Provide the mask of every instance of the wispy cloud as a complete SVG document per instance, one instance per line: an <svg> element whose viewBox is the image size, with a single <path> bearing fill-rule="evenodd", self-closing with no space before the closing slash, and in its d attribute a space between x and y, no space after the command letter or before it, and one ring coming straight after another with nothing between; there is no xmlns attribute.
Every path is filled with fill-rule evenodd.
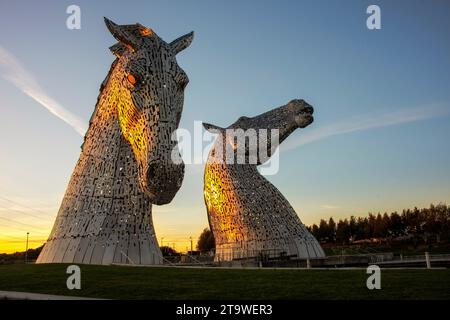
<svg viewBox="0 0 450 320"><path fill-rule="evenodd" d="M87 129L87 123L66 109L46 93L39 85L32 74L24 68L24 67L12 54L2 47L0 45L0 69L2 77L14 85L27 95L36 101L48 110L48 111L68 124L80 134L83 136Z"/></svg>
<svg viewBox="0 0 450 320"><path fill-rule="evenodd" d="M334 205L324 204L320 206L322 207L320 208L332 210L334 209L338 209L339 207Z"/></svg>
<svg viewBox="0 0 450 320"><path fill-rule="evenodd" d="M297 140L291 140L280 146L281 151L291 150L309 143L327 138L337 135L376 128L391 126L423 120L437 117L450 113L450 109L449 105L439 104L433 104L414 108L400 109L395 111L380 113L375 113L350 117L343 121L338 121L334 123L302 131L302 133Z"/></svg>

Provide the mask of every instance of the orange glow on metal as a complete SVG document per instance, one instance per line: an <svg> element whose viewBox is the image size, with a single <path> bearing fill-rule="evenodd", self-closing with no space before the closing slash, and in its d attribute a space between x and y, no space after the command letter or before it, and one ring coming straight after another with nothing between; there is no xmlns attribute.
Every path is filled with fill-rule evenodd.
<svg viewBox="0 0 450 320"><path fill-rule="evenodd" d="M148 28L143 28L145 29L141 29L140 32L142 36L149 36L153 34L153 31L152 30Z"/></svg>
<svg viewBox="0 0 450 320"><path fill-rule="evenodd" d="M218 172L223 172L223 170L219 170L214 167L219 164L206 164L204 180L205 182L205 189L204 193L205 203L212 217L211 226L212 228L219 227L222 233L227 235L228 239L216 239L220 243L232 242L236 241L236 233L233 219L236 219L236 209L235 205L239 202L234 191L234 186L232 185L230 177L226 177L226 178L218 176ZM220 225L216 225L218 221Z"/></svg>
<svg viewBox="0 0 450 320"><path fill-rule="evenodd" d="M139 112L134 105L129 91L122 88L118 82L115 81L111 83L110 94L117 103L117 113L120 126L124 137L130 144L132 146L133 152L137 160L145 160L146 154L145 150L148 150L149 144L149 140L146 134L148 127L148 120L146 120L143 112Z"/></svg>

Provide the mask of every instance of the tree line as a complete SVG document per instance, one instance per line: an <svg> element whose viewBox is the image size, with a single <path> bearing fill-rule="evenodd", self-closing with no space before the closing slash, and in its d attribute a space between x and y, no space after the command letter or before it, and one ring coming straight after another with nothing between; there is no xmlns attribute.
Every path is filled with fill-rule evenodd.
<svg viewBox="0 0 450 320"><path fill-rule="evenodd" d="M349 244L359 240L372 239L382 239L387 241L394 240L411 240L416 241L421 239L425 242L439 242L443 240L449 240L450 232L450 207L445 204L432 205L428 208L419 209L416 207L413 209L405 209L401 213L395 212L380 214L382 213L375 214L371 213L366 217L358 217L352 216L348 219L341 219L337 222L331 217L327 220L321 218L319 225L314 224L307 229L322 243L328 243Z"/></svg>
<svg viewBox="0 0 450 320"><path fill-rule="evenodd" d="M4 253L0 253L0 264L8 264L12 263L21 262L21 263L25 262L25 253L27 252L23 251L25 252L17 252L10 254ZM42 251L43 245L39 247L34 249L28 249L27 254L27 260L30 261L35 261L38 257L41 251Z"/></svg>

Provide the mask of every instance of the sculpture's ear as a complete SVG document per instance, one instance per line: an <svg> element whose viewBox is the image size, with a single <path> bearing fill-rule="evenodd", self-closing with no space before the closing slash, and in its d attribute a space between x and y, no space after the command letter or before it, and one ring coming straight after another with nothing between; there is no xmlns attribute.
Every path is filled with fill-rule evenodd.
<svg viewBox="0 0 450 320"><path fill-rule="evenodd" d="M207 123L203 122L203 127L208 131L212 133L220 133L225 131L226 129L220 127Z"/></svg>
<svg viewBox="0 0 450 320"><path fill-rule="evenodd" d="M125 45L120 42L118 42L109 48L112 53L119 58L126 52L127 48Z"/></svg>
<svg viewBox="0 0 450 320"><path fill-rule="evenodd" d="M107 27L111 33L118 41L126 46L136 50L139 46L143 44L145 37L153 36L155 33L149 28L147 28L137 23L132 25L118 25L105 17L104 19Z"/></svg>
<svg viewBox="0 0 450 320"><path fill-rule="evenodd" d="M191 32L176 39L170 43L170 45L173 51L177 54L188 47L192 42L194 36L194 32L192 30Z"/></svg>

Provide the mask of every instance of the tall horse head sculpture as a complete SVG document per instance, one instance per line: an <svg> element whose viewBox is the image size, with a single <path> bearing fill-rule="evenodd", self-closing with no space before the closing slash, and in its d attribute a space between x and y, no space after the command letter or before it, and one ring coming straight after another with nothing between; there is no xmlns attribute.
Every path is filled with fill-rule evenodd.
<svg viewBox="0 0 450 320"><path fill-rule="evenodd" d="M313 108L303 100L293 100L285 105L253 117L242 117L226 128L204 123L204 127L211 132L219 134L209 154L204 175L204 196L210 227L215 239L216 249L215 261L262 257L290 257L298 259L317 258L324 258L324 253L318 242L301 222L295 211L279 190L258 172L257 166L268 160L279 144L298 128L305 128L313 122ZM272 130L276 132L272 140Z"/></svg>
<svg viewBox="0 0 450 320"><path fill-rule="evenodd" d="M177 129L181 116L184 97L184 90L188 82L188 78L184 71L177 65L176 54L185 48L192 42L193 33L188 34L168 44L158 37L154 31L139 24L120 26L106 19L107 26L119 43L111 47L112 52L119 58L110 79L112 88L111 101L116 107L122 134L131 146L138 165L139 184L154 204L165 204L171 201L181 185L184 172L184 167L182 162L175 164L171 158L172 150L177 147L176 142L171 140L172 133Z"/></svg>
<svg viewBox="0 0 450 320"><path fill-rule="evenodd" d="M174 154L178 154L177 143L172 137L179 124L183 107L184 90L188 82L187 74L177 64L176 55L191 44L193 37L192 32L167 44L151 29L138 24L118 25L105 18L105 22L109 30L119 42L109 48L116 57L106 78L101 85L97 104L90 121L79 159L71 178L51 233L37 261L41 263L71 262L97 264L123 263L140 264L162 264L162 255L156 240L151 214L151 204L163 205L170 202L181 186L184 174L184 166L180 159L172 159Z"/></svg>

